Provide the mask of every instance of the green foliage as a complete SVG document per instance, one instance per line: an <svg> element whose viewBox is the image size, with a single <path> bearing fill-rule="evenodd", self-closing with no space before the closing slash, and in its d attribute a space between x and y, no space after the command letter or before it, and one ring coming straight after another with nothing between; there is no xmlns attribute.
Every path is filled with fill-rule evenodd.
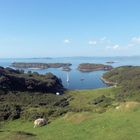
<svg viewBox="0 0 140 140"><path fill-rule="evenodd" d="M70 96L68 95L63 95L59 96L52 94L33 93L26 92L28 93L22 92L16 92L14 93L0 94L0 102L1 100L0 109L0 120L15 119L21 118L24 119L29 120L33 120L39 117L49 118L54 117L58 117L58 116L63 114L68 111L67 108L67 107L69 104L69 100Z"/></svg>
<svg viewBox="0 0 140 140"><path fill-rule="evenodd" d="M4 119L16 119L20 117L20 119L3 123L1 121L0 136L0 140L14 140L18 139L23 140L44 140L48 139L53 140L66 140L64 139L73 140L88 140L92 139L97 140L121 140L125 139L130 140L135 140L139 139L140 135L140 118L139 120L140 112L140 107L139 103L140 99L140 67L132 67L128 66L126 67L122 67L116 68L105 74L104 77L106 79L113 82L117 82L117 87L111 87L102 89L90 90L82 90L66 91L64 95L58 96L51 94L44 94L37 92L32 93L30 92L14 92L0 91L0 120L5 115ZM43 117L52 122L43 127L34 129L33 126L33 122L27 120L34 120L39 117ZM129 103L127 100L134 100L138 102ZM47 76L52 79L52 73ZM39 75L38 78L43 79L42 75ZM120 109L116 109L116 107L120 107ZM51 79L49 84L52 84ZM37 77L34 74L33 77Z"/></svg>
<svg viewBox="0 0 140 140"><path fill-rule="evenodd" d="M51 73L45 74L47 75L42 75L35 72L29 71L26 73L21 72L23 71L16 70L9 68L4 68L0 67L0 89L10 91L26 91L35 92L50 93L54 93L58 92L63 93L64 89L63 85L61 80Z"/></svg>
<svg viewBox="0 0 140 140"><path fill-rule="evenodd" d="M39 107L37 108L33 108L29 107L31 108L26 108L22 113L22 117L21 115L22 119L27 120L34 120L38 118L47 118L50 116L48 115L52 115L48 113L47 109Z"/></svg>
<svg viewBox="0 0 140 140"><path fill-rule="evenodd" d="M121 90L118 94L117 92L116 99L118 100L122 100L120 101L130 98L134 98L135 96L140 97L140 67L138 66L121 66L123 67L119 67L114 69L109 72L104 74L103 77L105 79L108 81L110 81L114 83L117 83L118 86L121 87Z"/></svg>
<svg viewBox="0 0 140 140"><path fill-rule="evenodd" d="M12 120L20 118L21 107L18 105L13 105L5 104L1 104L0 107L0 119L1 121L9 119L10 120Z"/></svg>
<svg viewBox="0 0 140 140"><path fill-rule="evenodd" d="M101 96L100 96L96 98L92 101L92 104L97 105L104 107L106 107L112 104L112 99L103 95Z"/></svg>
<svg viewBox="0 0 140 140"><path fill-rule="evenodd" d="M1 124L0 133L1 131L0 140L15 140L19 138L22 140L44 140L48 139L53 140L64 140L66 139L71 140L75 139L80 140L92 139L97 140L103 139L108 140L118 140L123 139L132 140L139 139L140 135L139 135L140 125L139 120L140 110L139 106L138 106L127 111L116 110L115 105L114 106L111 104L120 104L114 99L117 93L121 93L121 88L108 88L93 90L68 91L64 95L60 96L49 94L33 93L9 93L4 95L0 98L3 104L8 102L12 104L17 103L22 106L21 119L13 121L9 121L8 123ZM43 127L38 128L34 129L33 127L33 120L38 117L44 117L48 119L51 123ZM28 120L32 120L32 122L28 121Z"/></svg>

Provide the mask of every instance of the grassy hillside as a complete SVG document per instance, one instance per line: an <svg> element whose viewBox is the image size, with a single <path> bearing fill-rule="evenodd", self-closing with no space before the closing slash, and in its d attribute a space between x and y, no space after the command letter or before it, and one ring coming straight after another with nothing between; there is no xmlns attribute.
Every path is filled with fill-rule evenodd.
<svg viewBox="0 0 140 140"><path fill-rule="evenodd" d="M46 126L38 128L33 128L33 122L29 121L18 120L6 122L3 125L1 122L0 136L0 140L55 140L92 140L90 139L99 140L125 140L123 139L130 140L138 140L140 136L140 122L139 118L140 114L140 106L138 102L113 103L113 106L107 107L105 112L95 112L96 105L89 104L93 99L102 94L107 94L107 96L113 97L113 91L112 87L107 89L100 89L92 91L93 90L87 91L70 91L66 94L72 95L74 99L70 103L70 107L75 108L75 112L69 112L55 119L49 124ZM84 111L78 111L84 108ZM119 106L119 110L115 108Z"/></svg>
<svg viewBox="0 0 140 140"><path fill-rule="evenodd" d="M117 98L120 100L123 99L121 100L132 99L138 101L140 101L139 98L140 100L140 66L123 66L121 67L120 67L113 69L109 72L108 72L105 74L103 76L104 79L110 82L117 83L117 86L121 87L120 93L117 94L116 97Z"/></svg>
<svg viewBox="0 0 140 140"><path fill-rule="evenodd" d="M140 67L124 66L126 67L122 67L116 68L105 74L103 77L110 82L117 83L117 87L104 88L93 90L81 90L65 91L65 95L57 96L53 94L23 92L12 92L4 93L0 90L0 102L1 100L0 109L0 140L76 140L118 140L139 140L140 134L140 118L139 120L140 112L140 83ZM35 128L33 128L33 121L39 117L43 117L47 118L49 122L46 126Z"/></svg>

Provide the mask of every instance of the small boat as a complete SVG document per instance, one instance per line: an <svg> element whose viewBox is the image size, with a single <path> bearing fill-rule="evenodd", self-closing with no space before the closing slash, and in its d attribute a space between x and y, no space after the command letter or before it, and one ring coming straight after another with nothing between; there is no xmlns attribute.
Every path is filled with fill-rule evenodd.
<svg viewBox="0 0 140 140"><path fill-rule="evenodd" d="M82 78L81 77L80 81L84 81L86 79Z"/></svg>

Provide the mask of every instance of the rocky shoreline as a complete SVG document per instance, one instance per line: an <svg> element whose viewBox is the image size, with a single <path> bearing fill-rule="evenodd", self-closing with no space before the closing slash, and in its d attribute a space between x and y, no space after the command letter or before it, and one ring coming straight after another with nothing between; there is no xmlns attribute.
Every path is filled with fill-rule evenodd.
<svg viewBox="0 0 140 140"><path fill-rule="evenodd" d="M117 86L117 83L116 83L109 81L102 76L100 79L106 84L112 86Z"/></svg>

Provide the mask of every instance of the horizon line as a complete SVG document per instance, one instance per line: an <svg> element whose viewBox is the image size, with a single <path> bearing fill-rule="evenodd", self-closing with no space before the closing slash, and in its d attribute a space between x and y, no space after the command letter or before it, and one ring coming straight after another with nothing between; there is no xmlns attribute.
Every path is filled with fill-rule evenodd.
<svg viewBox="0 0 140 140"><path fill-rule="evenodd" d="M69 58L80 57L78 58L82 57L85 58L89 58L98 57L99 58L112 57L110 58L115 57L140 57L140 55L122 55L118 56L64 56L52 57L54 56L50 57L52 56L46 57L0 57L0 59L47 59L60 58Z"/></svg>

